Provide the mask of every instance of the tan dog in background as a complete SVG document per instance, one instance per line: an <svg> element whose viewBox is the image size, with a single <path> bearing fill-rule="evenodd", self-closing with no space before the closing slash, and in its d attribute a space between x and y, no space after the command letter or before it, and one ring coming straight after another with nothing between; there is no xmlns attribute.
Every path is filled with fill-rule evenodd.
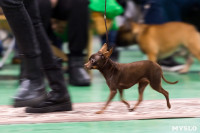
<svg viewBox="0 0 200 133"><path fill-rule="evenodd" d="M198 31L192 25L180 22L171 22L163 24L157 25L138 24L133 22L127 22L125 25L121 26L118 32L117 39L117 45L121 46L128 45L132 44L136 42L140 45L139 46L144 53L147 54L149 60L156 62L158 59L162 59L167 57L170 56L176 52L181 49L185 49L191 53L193 55L199 60L200 60L200 35ZM183 73L184 73L188 72L190 67L193 62L192 58L191 58L190 54L186 54L186 63L185 67L181 70L178 72Z"/></svg>

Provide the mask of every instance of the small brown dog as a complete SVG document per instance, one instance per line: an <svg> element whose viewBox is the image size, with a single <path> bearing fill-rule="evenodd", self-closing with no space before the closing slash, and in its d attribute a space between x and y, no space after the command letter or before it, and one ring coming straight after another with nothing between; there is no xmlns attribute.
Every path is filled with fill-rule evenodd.
<svg viewBox="0 0 200 133"><path fill-rule="evenodd" d="M190 67L193 62L193 61L188 51L193 55L199 60L200 60L200 35L198 31L192 25L180 22L171 22L163 24L157 25L138 24L133 22L127 21L124 25L119 28L117 38L117 45L126 46L134 43L138 43L141 50L146 54L147 54L149 60L156 62L158 59L162 59L169 56L173 54L179 50L179 51L184 49L188 52L185 56L186 60L186 63L185 68L178 72L183 73L184 73L188 72Z"/></svg>
<svg viewBox="0 0 200 133"><path fill-rule="evenodd" d="M108 100L105 105L100 111L99 111L95 113L99 114L103 113L106 108L113 98L117 92L117 89L119 92L121 101L126 104L130 112L131 111L132 111L136 109L136 108L141 102L143 98L143 92L145 88L148 84L155 90L161 93L165 96L167 103L168 108L172 107L171 106L169 100L169 95L167 91L162 88L161 83L161 78L166 82L170 84L174 84L178 82L178 81L174 82L170 82L166 80L163 76L163 73L160 67L157 63L150 61L140 61L131 63L123 64L118 63L111 60L109 58L112 53L112 49L111 48L108 52L107 49L107 44L104 44L101 49L90 57L88 63L84 64L87 69L97 69L102 73L106 80L106 82L110 89L110 94ZM139 97L138 101L134 107L130 109L130 106L128 102L124 100L123 95L123 89L127 89L136 84L137 83L139 83Z"/></svg>

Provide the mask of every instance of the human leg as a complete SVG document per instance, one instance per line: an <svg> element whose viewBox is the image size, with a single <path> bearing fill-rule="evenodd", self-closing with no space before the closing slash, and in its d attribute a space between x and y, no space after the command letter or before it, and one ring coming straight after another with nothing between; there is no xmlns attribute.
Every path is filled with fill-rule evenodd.
<svg viewBox="0 0 200 133"><path fill-rule="evenodd" d="M15 97L14 98L14 105L15 107L26 106L31 106L36 104L45 98L46 95L44 82L43 79L43 71L40 69L41 67L40 52L36 38L34 28L31 26L32 24L31 20L24 6L23 1L24 0L2 0L1 3L2 8L10 26L12 29L16 39L18 46L20 50L20 55L24 64L25 68L22 81Z"/></svg>
<svg viewBox="0 0 200 133"><path fill-rule="evenodd" d="M24 2L28 12L31 18L36 34L41 52L41 56L43 68L49 82L50 88L51 86L52 91L49 92L47 98L42 102L36 106L31 107L26 110L27 112L32 113L40 113L59 111L68 111L72 109L71 104L70 98L66 85L63 73L62 74L61 64L53 55L52 51L49 44L49 40L44 29L40 19L39 11L37 7L37 1L33 0L25 0Z"/></svg>
<svg viewBox="0 0 200 133"><path fill-rule="evenodd" d="M70 52L69 59L69 79L71 84L73 85L82 86L86 86L90 85L90 77L89 75L83 67L84 61L84 56L83 52L86 47L87 47L88 41L88 34L89 22L89 18L88 1L76 0L70 0L71 5L70 8L68 21L69 27L69 33L68 31L69 39L69 48Z"/></svg>

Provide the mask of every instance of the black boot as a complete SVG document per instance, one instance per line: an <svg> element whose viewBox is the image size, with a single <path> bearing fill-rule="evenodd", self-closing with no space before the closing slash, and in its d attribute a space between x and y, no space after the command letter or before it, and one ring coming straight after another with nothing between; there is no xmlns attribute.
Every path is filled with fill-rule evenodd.
<svg viewBox="0 0 200 133"><path fill-rule="evenodd" d="M72 110L72 106L70 98L70 96L66 87L66 83L64 82L64 78L63 73L61 67L56 67L58 68L51 68L45 69L45 72L49 82L50 86L52 90L52 91L49 92L46 99L39 104L35 106L29 107L26 110L27 113L44 113L62 111L70 111Z"/></svg>
<svg viewBox="0 0 200 133"><path fill-rule="evenodd" d="M68 63L69 69L69 82L71 85L80 86L89 86L91 81L89 74L87 73L83 66L84 66L84 58L82 56L78 57L80 56L74 57L76 56L70 56L69 59L69 65Z"/></svg>
<svg viewBox="0 0 200 133"><path fill-rule="evenodd" d="M25 57L23 57L24 67L22 78L20 83L20 87L19 87L16 95L14 98L14 107L18 107L33 106L39 103L46 98L46 94L45 87L43 79L43 71L41 71L40 62L40 58L38 57L31 58Z"/></svg>

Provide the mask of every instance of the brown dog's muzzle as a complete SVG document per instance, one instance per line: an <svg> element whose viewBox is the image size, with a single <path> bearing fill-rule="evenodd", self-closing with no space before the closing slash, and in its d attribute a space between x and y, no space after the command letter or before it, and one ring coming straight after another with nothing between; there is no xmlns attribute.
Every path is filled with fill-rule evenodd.
<svg viewBox="0 0 200 133"><path fill-rule="evenodd" d="M92 66L90 62L88 62L84 64L84 67L87 69L91 69L91 65Z"/></svg>
<svg viewBox="0 0 200 133"><path fill-rule="evenodd" d="M84 67L87 69L97 69L97 66L93 66L90 62L86 62L88 63L84 64Z"/></svg>

